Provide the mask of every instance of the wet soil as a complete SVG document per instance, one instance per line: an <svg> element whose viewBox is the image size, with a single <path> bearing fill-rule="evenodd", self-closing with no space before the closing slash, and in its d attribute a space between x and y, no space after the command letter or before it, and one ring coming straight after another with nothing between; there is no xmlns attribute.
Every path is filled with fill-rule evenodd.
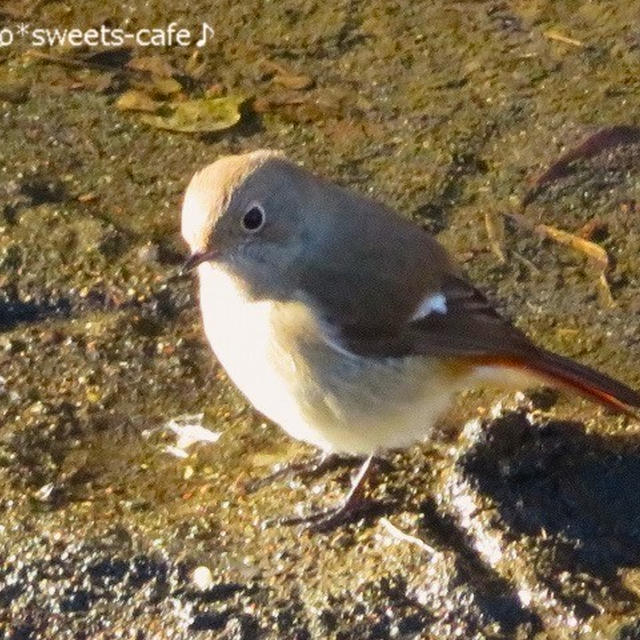
<svg viewBox="0 0 640 640"><path fill-rule="evenodd" d="M190 2L187 8L168 2L37 2L0 4L1 24L89 28L107 24L132 30L176 22L195 30L205 20L215 28L215 39L193 57L195 48L138 49L85 66L60 65L29 56L23 43L0 49L0 636L8 638L354 638L640 638L640 439L638 419L610 415L585 401L542 393L518 397L471 394L446 418L441 441L395 454L373 493L386 504L381 512L323 535L268 523L276 517L330 505L348 488L348 468L311 480L280 480L252 492L246 487L278 463L314 454L253 412L220 370L203 339L192 280L174 277L185 250L179 237L180 197L193 171L223 154L271 146L334 180L383 200L439 236L472 278L536 341L640 386L640 145L628 145L575 164L571 173L542 191L524 213L533 221L576 233L590 225L611 258L610 303L598 283L599 269L588 258L510 223L502 215L517 210L531 178L584 138L605 125L640 124L640 6L638 2L506 1L388 3L380 1ZM132 81L125 58L153 54L172 64L187 96L199 97L209 90L250 97L241 124L222 133L188 136L152 129L113 104ZM166 451L176 438L165 426L175 417L201 412L204 426L222 434L217 443L195 445L183 459ZM299 90L274 82L273 63L313 80Z"/></svg>

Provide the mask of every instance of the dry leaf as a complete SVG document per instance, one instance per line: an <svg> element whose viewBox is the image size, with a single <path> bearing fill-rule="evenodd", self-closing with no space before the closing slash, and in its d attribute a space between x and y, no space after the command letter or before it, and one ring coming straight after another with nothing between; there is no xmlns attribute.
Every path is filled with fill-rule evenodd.
<svg viewBox="0 0 640 640"><path fill-rule="evenodd" d="M127 67L134 70L148 72L159 78L171 78L175 72L175 70L170 63L160 56L144 56L142 57L134 58L128 62Z"/></svg>
<svg viewBox="0 0 640 640"><path fill-rule="evenodd" d="M115 104L117 108L123 111L137 111L151 113L156 112L162 105L162 103L155 100L146 93L136 89L131 89L122 94L118 99Z"/></svg>
<svg viewBox="0 0 640 640"><path fill-rule="evenodd" d="M312 88L314 84L314 79L308 75L295 73L286 67L274 61L264 60L261 65L268 74L273 74L272 82L280 85L288 89L297 90L302 90Z"/></svg>
<svg viewBox="0 0 640 640"><path fill-rule="evenodd" d="M282 86L288 89L297 90L304 90L313 87L314 81L310 76L290 74L278 74L273 78L273 82Z"/></svg>
<svg viewBox="0 0 640 640"><path fill-rule="evenodd" d="M93 74L87 77L82 80L84 89L102 93L108 91L112 86L114 79L114 73L110 72L105 72L97 75Z"/></svg>
<svg viewBox="0 0 640 640"><path fill-rule="evenodd" d="M153 79L150 88L152 92L160 96L169 96L178 93L182 90L182 85L176 80L172 78L162 78L158 77Z"/></svg>
<svg viewBox="0 0 640 640"><path fill-rule="evenodd" d="M229 96L221 98L208 98L186 101L174 104L164 103L159 114L151 116L145 116L141 119L145 124L170 131L188 133L204 133L225 130L235 125L241 118L240 107L245 101L245 97L233 96Z"/></svg>
<svg viewBox="0 0 640 640"><path fill-rule="evenodd" d="M305 103L305 98L293 92L288 92L267 96L257 97L254 102L254 108L257 113L263 113L273 111L282 107L301 105Z"/></svg>

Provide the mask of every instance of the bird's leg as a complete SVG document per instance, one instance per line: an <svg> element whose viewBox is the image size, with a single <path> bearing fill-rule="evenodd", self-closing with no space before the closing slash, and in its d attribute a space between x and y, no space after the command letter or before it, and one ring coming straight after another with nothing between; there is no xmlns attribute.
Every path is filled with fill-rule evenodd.
<svg viewBox="0 0 640 640"><path fill-rule="evenodd" d="M324 452L320 456L305 460L292 462L277 466L271 473L264 477L253 481L247 484L247 489L252 492L270 484L275 481L287 476L291 475L304 478L306 477L313 478L338 468L345 466L352 466L361 461L361 457L350 455Z"/></svg>
<svg viewBox="0 0 640 640"><path fill-rule="evenodd" d="M353 482L349 492L341 504L337 507L305 516L284 518L278 521L282 524L308 524L311 529L317 531L325 531L350 521L356 516L380 506L379 502L368 499L365 494L366 484L375 475L376 467L376 457L372 454L365 460Z"/></svg>

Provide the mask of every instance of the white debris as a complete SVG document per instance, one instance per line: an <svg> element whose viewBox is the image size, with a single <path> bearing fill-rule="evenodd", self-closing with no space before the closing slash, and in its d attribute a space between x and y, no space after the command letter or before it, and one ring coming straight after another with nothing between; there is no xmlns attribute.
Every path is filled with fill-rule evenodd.
<svg viewBox="0 0 640 640"><path fill-rule="evenodd" d="M189 455L186 449L195 444L200 442L209 443L216 443L221 434L208 429L201 425L205 414L197 413L178 417L170 420L164 427L170 430L177 435L177 440L175 446L168 446L164 449L176 457L185 458Z"/></svg>
<svg viewBox="0 0 640 640"><path fill-rule="evenodd" d="M179 458L184 459L188 457L188 452L183 449L179 448L175 446L166 446L164 450L168 453L174 456Z"/></svg>
<svg viewBox="0 0 640 640"><path fill-rule="evenodd" d="M436 554L437 550L420 538L416 536L408 534L395 525L385 517L379 519L379 522L394 539L414 545L426 552L431 556Z"/></svg>
<svg viewBox="0 0 640 640"><path fill-rule="evenodd" d="M34 495L35 499L41 502L48 502L51 498L56 488L54 483L49 483L44 485L37 490Z"/></svg>
<svg viewBox="0 0 640 640"><path fill-rule="evenodd" d="M213 577L212 573L208 567L202 565L197 567L196 567L192 574L192 582L199 590L204 591L210 588L213 584Z"/></svg>

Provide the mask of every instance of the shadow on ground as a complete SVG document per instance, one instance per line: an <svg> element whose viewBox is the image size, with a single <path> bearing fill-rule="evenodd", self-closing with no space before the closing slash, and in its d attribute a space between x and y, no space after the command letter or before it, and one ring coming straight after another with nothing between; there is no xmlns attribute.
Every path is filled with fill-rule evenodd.
<svg viewBox="0 0 640 640"><path fill-rule="evenodd" d="M464 473L477 487L478 491L495 504L502 526L508 528L510 536L537 539L542 550L534 569L539 579L560 599L581 610L583 616L598 613L594 590L605 590L608 598L627 603L637 602L637 594L626 585L621 577L621 570L640 567L640 439L633 437L608 437L584 432L584 424L551 420L536 424L532 423L524 412L512 412L498 419L490 426L484 439L473 447L460 461ZM579 578L580 588L570 584L568 574ZM552 557L544 553L544 546L551 548L551 539L553 543Z"/></svg>

